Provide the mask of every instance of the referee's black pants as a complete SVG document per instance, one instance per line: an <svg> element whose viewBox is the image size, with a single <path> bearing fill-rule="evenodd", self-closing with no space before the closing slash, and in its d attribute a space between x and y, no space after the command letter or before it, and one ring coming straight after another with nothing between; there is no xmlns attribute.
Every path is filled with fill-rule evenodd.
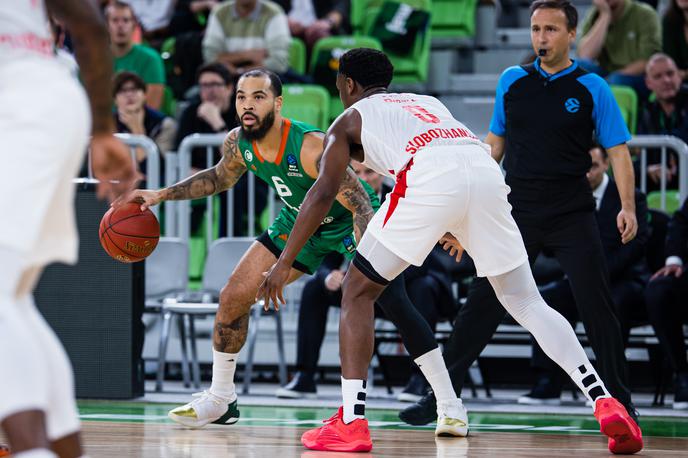
<svg viewBox="0 0 688 458"><path fill-rule="evenodd" d="M594 211L594 204L588 184L587 191L582 188L570 189L571 195L569 199L559 190L550 189L551 196L540 194L527 199L526 204L513 199L513 194L521 194L513 188L509 199L513 207L512 213L524 240L531 267L540 252L545 248L553 252L570 281L580 318L584 325L592 348L596 357L596 367L609 392L624 405L629 405L631 400L627 379L627 368L619 322L614 312L610 292L608 274ZM478 357L490 340L506 313L486 278L475 278L469 290L467 301L458 312L453 331L445 347L444 356L457 394L461 392L468 368ZM538 197L545 200L538 211L534 211ZM557 199L562 205L557 205L553 199Z"/></svg>

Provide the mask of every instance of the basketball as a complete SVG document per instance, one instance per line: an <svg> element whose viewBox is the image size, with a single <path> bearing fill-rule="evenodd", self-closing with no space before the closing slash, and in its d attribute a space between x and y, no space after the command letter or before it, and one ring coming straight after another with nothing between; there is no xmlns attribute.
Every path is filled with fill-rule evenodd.
<svg viewBox="0 0 688 458"><path fill-rule="evenodd" d="M139 203L129 202L117 208L110 208L102 218L99 229L99 239L104 250L113 258L121 262L128 263L141 261L151 254L158 244L160 233L159 222L153 213L148 209L141 211Z"/></svg>

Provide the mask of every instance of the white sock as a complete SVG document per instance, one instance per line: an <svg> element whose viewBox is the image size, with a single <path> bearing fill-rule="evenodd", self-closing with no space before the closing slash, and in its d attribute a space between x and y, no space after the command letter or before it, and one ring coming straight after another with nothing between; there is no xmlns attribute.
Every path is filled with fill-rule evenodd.
<svg viewBox="0 0 688 458"><path fill-rule="evenodd" d="M606 398L611 397L603 382L591 364L589 362L581 365L569 374L571 378L586 397L589 400L593 403L593 408L594 410L595 401L599 398Z"/></svg>
<svg viewBox="0 0 688 458"><path fill-rule="evenodd" d="M33 449L22 452L11 454L15 458L58 458L58 456L50 450L46 449Z"/></svg>
<svg viewBox="0 0 688 458"><path fill-rule="evenodd" d="M225 353L217 351L213 348L213 371L210 392L215 395L224 398L229 402L233 402L236 398L234 379L234 375L238 357L238 353Z"/></svg>
<svg viewBox="0 0 688 458"><path fill-rule="evenodd" d="M436 348L420 356L414 360L419 367L425 377L432 388L438 404L443 403L453 403L458 399L452 385L446 366L439 348Z"/></svg>
<svg viewBox="0 0 688 458"><path fill-rule="evenodd" d="M366 390L367 380L353 379L346 379L341 376L343 404L343 420L346 424L350 423L356 419L361 419L365 418L365 410Z"/></svg>

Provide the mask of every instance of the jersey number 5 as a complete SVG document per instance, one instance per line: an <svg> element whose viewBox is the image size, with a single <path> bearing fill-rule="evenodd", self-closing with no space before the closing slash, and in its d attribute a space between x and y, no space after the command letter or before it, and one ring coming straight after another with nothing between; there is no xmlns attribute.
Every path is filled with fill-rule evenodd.
<svg viewBox="0 0 688 458"><path fill-rule="evenodd" d="M424 122L436 124L440 123L440 119L435 115L429 112L424 108L420 106L416 105L406 105L401 107L402 108Z"/></svg>
<svg viewBox="0 0 688 458"><path fill-rule="evenodd" d="M280 197L287 197L292 196L292 192L289 188L280 177L272 176L271 178L275 186L277 192Z"/></svg>

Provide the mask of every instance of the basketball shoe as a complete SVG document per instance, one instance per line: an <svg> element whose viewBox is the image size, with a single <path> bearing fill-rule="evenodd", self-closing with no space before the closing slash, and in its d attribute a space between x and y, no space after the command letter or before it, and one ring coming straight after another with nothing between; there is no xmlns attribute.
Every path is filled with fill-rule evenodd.
<svg viewBox="0 0 688 458"><path fill-rule="evenodd" d="M335 415L329 419L323 421L324 426L307 431L302 435L301 440L302 444L307 448L312 450L346 452L369 452L373 447L368 427L368 421L365 419L357 419L348 424L343 422L343 407L340 407Z"/></svg>
<svg viewBox="0 0 688 458"><path fill-rule="evenodd" d="M600 424L600 431L608 437L608 445L609 451L615 454L632 454L640 451L643 447L642 433L638 425L629 415L625 407L613 398L598 398L595 403L594 415Z"/></svg>
<svg viewBox="0 0 688 458"><path fill-rule="evenodd" d="M206 390L201 393L192 394L196 399L189 403L171 410L168 414L169 418L178 423L191 428L200 428L210 423L230 425L235 423L239 420L240 412L239 412L236 398L232 401L226 399L213 394Z"/></svg>
<svg viewBox="0 0 688 458"><path fill-rule="evenodd" d="M0 457L8 457L10 456L10 452L9 448L5 445L4 444L0 444Z"/></svg>
<svg viewBox="0 0 688 458"><path fill-rule="evenodd" d="M459 398L458 402L444 403L438 403L437 408L437 425L435 431L435 436L445 436L464 437L468 435L468 419L466 410Z"/></svg>

